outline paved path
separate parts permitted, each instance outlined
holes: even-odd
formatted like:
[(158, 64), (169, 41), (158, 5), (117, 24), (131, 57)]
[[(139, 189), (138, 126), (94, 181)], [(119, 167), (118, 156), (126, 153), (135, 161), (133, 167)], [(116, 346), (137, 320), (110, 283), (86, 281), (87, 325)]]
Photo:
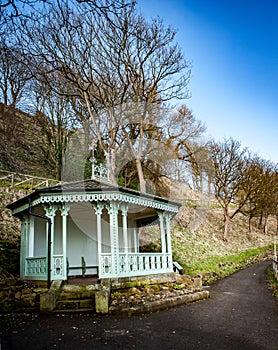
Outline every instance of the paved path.
[(76, 314), (70, 315), (64, 314), (47, 316), (33, 315), (11, 315), (0, 318), (0, 336), (2, 344), (1, 350), (14, 349), (50, 349), (85, 350), (120, 349), (157, 350), (161, 349), (182, 350), (198, 349), (203, 350), (209, 349), (214, 350), (278, 350), (278, 306), (267, 287), (265, 271), (270, 262), (259, 264), (241, 271), (210, 286), (211, 298), (197, 303), (190, 304), (177, 308), (140, 316), (100, 316), (93, 314)]

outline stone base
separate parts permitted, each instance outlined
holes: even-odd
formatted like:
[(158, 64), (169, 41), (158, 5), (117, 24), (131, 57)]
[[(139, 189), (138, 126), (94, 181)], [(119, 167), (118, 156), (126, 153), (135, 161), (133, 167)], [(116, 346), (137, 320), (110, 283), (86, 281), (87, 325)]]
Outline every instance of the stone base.
[(98, 313), (107, 314), (109, 310), (109, 300), (110, 294), (108, 290), (100, 290), (102, 291), (97, 291), (95, 294), (95, 304), (96, 312)]
[(200, 291), (194, 293), (165, 299), (149, 302), (145, 304), (132, 306), (133, 307), (111, 306), (109, 308), (109, 314), (118, 313), (129, 315), (148, 313), (152, 312), (180, 306), (188, 303), (193, 302), (199, 301), (204, 299), (208, 299), (210, 295), (208, 291)]
[(58, 281), (53, 281), (50, 288), (48, 292), (40, 295), (40, 311), (43, 312), (53, 312), (53, 311), (55, 308), (57, 299), (58, 299), (61, 289), (63, 281), (61, 280), (56, 280)]
[(41, 294), (40, 299), (40, 311), (43, 312), (51, 312), (54, 310), (56, 303), (55, 297), (54, 293), (48, 293), (50, 292), (43, 294)]

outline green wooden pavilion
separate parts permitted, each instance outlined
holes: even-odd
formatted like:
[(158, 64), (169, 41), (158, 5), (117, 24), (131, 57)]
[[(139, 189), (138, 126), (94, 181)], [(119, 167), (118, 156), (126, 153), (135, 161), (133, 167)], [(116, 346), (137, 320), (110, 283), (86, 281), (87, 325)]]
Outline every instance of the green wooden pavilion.
[[(160, 197), (117, 186), (102, 179), (94, 178), (90, 180), (64, 183), (55, 186), (38, 189), (27, 196), (7, 206), (11, 210), (13, 215), (21, 219), (21, 236), (20, 269), (21, 278), (29, 280), (67, 280), (69, 276), (84, 275), (96, 275), (100, 278), (114, 278), (140, 276), (173, 272), (170, 224), (171, 218), (178, 212), (180, 204)], [(146, 252), (140, 251), (139, 236), (145, 226), (156, 224), (160, 233), (161, 252)]]

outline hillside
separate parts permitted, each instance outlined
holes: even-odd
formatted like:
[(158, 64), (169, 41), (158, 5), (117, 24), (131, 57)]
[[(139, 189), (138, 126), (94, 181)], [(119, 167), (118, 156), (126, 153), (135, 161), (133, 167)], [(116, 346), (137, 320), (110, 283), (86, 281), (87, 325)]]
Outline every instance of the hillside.
[(29, 174), (40, 176), (46, 176), (46, 171), (44, 159), (43, 144), (42, 129), (38, 122), (38, 118), (31, 117), (31, 115), (14, 108), (6, 106), (0, 102), (0, 168), (11, 171), (22, 173), (26, 172)]
[[(174, 260), (178, 261), (184, 268), (184, 273), (194, 275), (201, 273), (205, 280), (210, 280), (215, 279), (229, 273), (245, 264), (251, 263), (259, 254), (261, 260), (265, 253), (265, 247), (273, 243), (273, 237), (276, 233), (276, 220), (270, 218), (268, 234), (264, 234), (260, 229), (256, 228), (251, 235), (248, 232), (248, 219), (244, 216), (240, 214), (232, 220), (230, 234), (228, 241), (224, 242), (222, 238), (223, 225), (221, 208), (213, 201), (189, 189), (176, 184), (171, 191), (171, 197), (183, 203), (182, 207), (172, 222), (172, 243)], [(1, 202), (0, 221), (0, 241), (2, 245), (0, 247), (0, 260), (6, 254), (3, 249), (8, 242), (17, 253), (20, 241), (20, 229), (18, 220), (11, 217), (11, 212), (4, 207), (9, 203), (26, 194), (27, 192), (23, 190), (12, 190), (8, 188), (0, 188)], [(153, 244), (154, 238), (153, 232), (150, 228), (146, 233), (147, 235), (146, 244)]]
[[(205, 279), (211, 280), (225, 275), (235, 270), (251, 263), (257, 259), (262, 260), (267, 250), (266, 247), (271, 247), (276, 230), (276, 220), (271, 219), (269, 225), (269, 231), (267, 235), (257, 228), (250, 235), (248, 229), (248, 218), (240, 214), (231, 221), (230, 233), (228, 241), (223, 241), (222, 237), (223, 227), (222, 212), (221, 208), (206, 208), (198, 207), (194, 208), (185, 205), (181, 209), (173, 225), (172, 243), (174, 259), (178, 261), (184, 268), (184, 273), (195, 274), (201, 273), (207, 275)], [(270, 250), (268, 254), (272, 254)]]
[[(259, 218), (253, 220), (253, 230), (251, 234), (249, 233), (248, 218), (240, 213), (231, 221), (230, 229), (230, 233), (227, 241), (223, 241), (223, 213), (222, 209), (214, 198), (197, 192), (177, 182), (171, 182), (170, 198), (183, 204), (172, 223), (172, 238), (173, 258), (182, 265), (184, 273), (192, 275), (202, 274), (205, 281), (211, 281), (224, 276), (236, 270), (263, 259), (272, 257), (272, 248), (274, 237), (277, 233), (277, 222), (276, 218), (271, 217), (268, 222), (268, 234), (263, 234), (263, 227), (259, 228)], [(155, 236), (150, 231), (150, 238)]]

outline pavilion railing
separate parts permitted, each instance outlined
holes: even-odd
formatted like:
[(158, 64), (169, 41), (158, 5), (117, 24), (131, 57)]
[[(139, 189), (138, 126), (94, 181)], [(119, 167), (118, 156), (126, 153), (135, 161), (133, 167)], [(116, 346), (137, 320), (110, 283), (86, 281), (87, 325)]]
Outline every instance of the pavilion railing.
[[(120, 253), (117, 260), (116, 264), (112, 257), (112, 253), (105, 253), (101, 254), (101, 265), (99, 268), (99, 276), (100, 278), (136, 276), (153, 274), (171, 272), (172, 270), (172, 259), (171, 254), (165, 253), (132, 253)], [(46, 279), (47, 273), (47, 257), (27, 257), (25, 267), (25, 276), (34, 279)], [(63, 279), (66, 268), (64, 265), (63, 255), (55, 255), (52, 257), (51, 278), (52, 280)], [(115, 273), (115, 264), (117, 266), (117, 270)]]
[(66, 266), (64, 266), (63, 259), (63, 255), (53, 255), (52, 262), (52, 278), (55, 279), (63, 279), (64, 275), (64, 272), (66, 268)]
[[(44, 280), (47, 278), (47, 258), (45, 257), (28, 257), (26, 258), (25, 269), (25, 276), (33, 279)], [(63, 255), (54, 255), (52, 258), (52, 271), (51, 278), (52, 280), (61, 279), (63, 278), (66, 267), (64, 264), (63, 259)]]
[(30, 278), (39, 279), (45, 279), (47, 275), (47, 258), (45, 257), (28, 257), (26, 258), (25, 271), (25, 276)]
[[(133, 276), (146, 275), (151, 274), (171, 272), (172, 270), (172, 259), (171, 254), (165, 253), (120, 253), (118, 263), (118, 272), (115, 274), (120, 277)], [(99, 272), (101, 277), (108, 277), (113, 276), (114, 273), (112, 265), (112, 256), (110, 253), (101, 255), (101, 267)]]

